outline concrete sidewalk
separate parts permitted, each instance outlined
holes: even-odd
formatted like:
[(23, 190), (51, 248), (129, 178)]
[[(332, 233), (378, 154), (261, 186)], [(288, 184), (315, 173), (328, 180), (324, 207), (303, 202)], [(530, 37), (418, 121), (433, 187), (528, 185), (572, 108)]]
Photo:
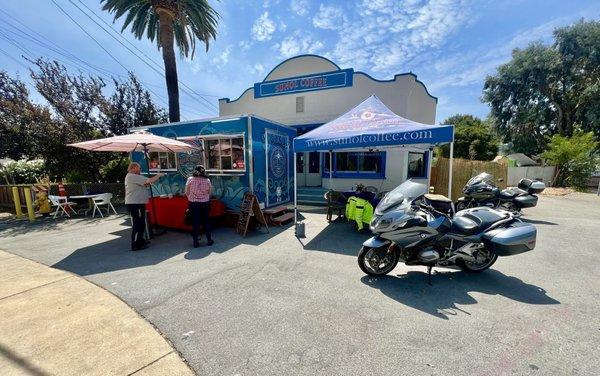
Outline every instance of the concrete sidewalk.
[(0, 371), (0, 375), (191, 375), (194, 374), (169, 344), (153, 327), (122, 301), (103, 289), (73, 274), (61, 271), (0, 250)]

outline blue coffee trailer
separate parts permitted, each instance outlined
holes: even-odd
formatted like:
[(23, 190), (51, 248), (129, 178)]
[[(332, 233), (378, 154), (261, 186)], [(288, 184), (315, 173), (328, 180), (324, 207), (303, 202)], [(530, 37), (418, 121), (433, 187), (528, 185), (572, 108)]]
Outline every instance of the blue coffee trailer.
[[(199, 164), (204, 166), (210, 176), (213, 187), (213, 195), (220, 199), (230, 209), (237, 210), (244, 193), (249, 191), (255, 194), (260, 202), (269, 207), (292, 202), (294, 193), (292, 141), (296, 134), (296, 130), (278, 123), (252, 115), (240, 115), (155, 125), (135, 128), (131, 131), (147, 131), (160, 136), (172, 138), (192, 144), (199, 148), (197, 152), (185, 153), (149, 152), (149, 165), (150, 175), (161, 171), (167, 174), (153, 189), (154, 196), (183, 195), (186, 180), (192, 173), (195, 166)], [(144, 173), (148, 173), (142, 152), (132, 153), (132, 160), (140, 163)]]

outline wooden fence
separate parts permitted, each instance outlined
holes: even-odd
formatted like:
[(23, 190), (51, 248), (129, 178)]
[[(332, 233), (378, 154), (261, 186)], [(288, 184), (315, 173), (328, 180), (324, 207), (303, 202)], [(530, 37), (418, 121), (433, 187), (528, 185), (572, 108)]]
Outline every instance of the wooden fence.
[[(494, 176), (495, 179), (501, 178), (504, 181), (495, 183), (501, 188), (506, 188), (508, 175), (506, 166), (495, 162), (475, 161), (454, 158), (453, 163), (453, 170), (452, 195), (451, 200), (456, 201), (462, 194), (462, 189), (470, 178), (482, 172), (486, 172)], [(447, 195), (448, 191), (449, 159), (439, 157), (432, 167), (431, 184), (434, 188), (434, 192), (438, 194)]]

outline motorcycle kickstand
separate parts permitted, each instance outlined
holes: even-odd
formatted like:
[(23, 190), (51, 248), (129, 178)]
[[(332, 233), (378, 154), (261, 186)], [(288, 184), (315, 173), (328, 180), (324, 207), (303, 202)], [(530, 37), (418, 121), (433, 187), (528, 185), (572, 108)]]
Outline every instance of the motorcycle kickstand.
[(434, 267), (430, 266), (427, 266), (428, 280), (428, 285), (432, 286), (431, 279), (432, 268)]

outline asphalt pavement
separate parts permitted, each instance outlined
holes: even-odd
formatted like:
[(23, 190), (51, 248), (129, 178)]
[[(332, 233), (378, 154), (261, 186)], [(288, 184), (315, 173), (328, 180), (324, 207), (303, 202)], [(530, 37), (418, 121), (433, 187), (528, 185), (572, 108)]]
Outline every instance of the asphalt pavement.
[(256, 231), (243, 238), (227, 227), (214, 232), (215, 246), (191, 249), (191, 236), (173, 231), (154, 239), (150, 248), (141, 252), (128, 252), (129, 223), (125, 215), (101, 219), (80, 219), (16, 225), (0, 224), (0, 249), (81, 275), (120, 297), (165, 335), (199, 375), (467, 375), (597, 375), (600, 363), (597, 351), (600, 341), (598, 314), (600, 310), (600, 197), (578, 193), (563, 197), (541, 196), (538, 207), (525, 210), (525, 218), (538, 228), (537, 249), (528, 253), (499, 259), (492, 269), (478, 275), (438, 268), (429, 287), (425, 268), (400, 265), (387, 277), (367, 278), (357, 266), (356, 255), (366, 235), (356, 234), (346, 222), (326, 223), (322, 208), (305, 212), (307, 239), (295, 239), (292, 227), (271, 229), (269, 234)]

